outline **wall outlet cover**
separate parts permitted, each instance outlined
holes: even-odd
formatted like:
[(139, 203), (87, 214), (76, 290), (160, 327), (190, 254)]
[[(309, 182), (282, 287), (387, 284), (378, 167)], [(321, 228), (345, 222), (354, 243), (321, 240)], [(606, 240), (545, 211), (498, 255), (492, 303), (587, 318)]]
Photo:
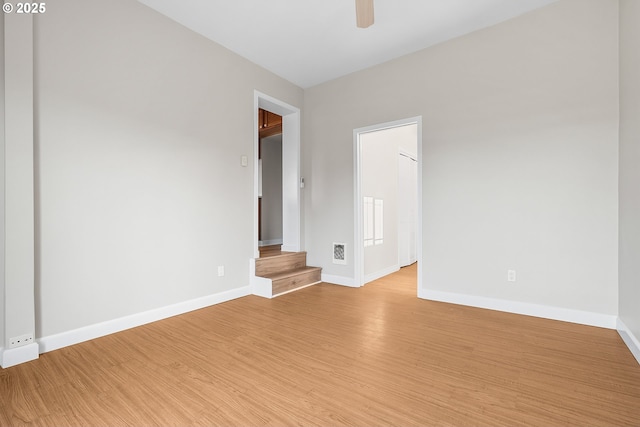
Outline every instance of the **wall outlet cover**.
[(15, 348), (34, 343), (33, 333), (28, 333), (30, 334), (25, 334), (20, 336), (11, 338), (9, 344), (9, 348)]

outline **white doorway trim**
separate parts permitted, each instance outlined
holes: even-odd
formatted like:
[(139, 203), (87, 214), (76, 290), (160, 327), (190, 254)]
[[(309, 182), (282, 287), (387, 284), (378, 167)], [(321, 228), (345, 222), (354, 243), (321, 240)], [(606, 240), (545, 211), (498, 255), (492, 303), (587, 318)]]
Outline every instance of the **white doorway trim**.
[(258, 193), (259, 189), (258, 154), (259, 137), (258, 132), (258, 109), (260, 108), (282, 116), (282, 135), (283, 209), (283, 236), (282, 251), (299, 252), (301, 239), (300, 228), (301, 197), (300, 186), (300, 109), (256, 90), (254, 94), (254, 188), (253, 201), (254, 205), (253, 236), (253, 244), (254, 258), (259, 258), (258, 239)]
[(423, 142), (422, 137), (422, 116), (418, 116), (405, 119), (354, 129), (353, 133), (354, 147), (354, 210), (355, 214), (354, 223), (354, 252), (355, 286), (359, 287), (364, 285), (365, 281), (364, 267), (363, 222), (362, 196), (361, 183), (361, 135), (368, 133), (407, 125), (416, 124), (417, 128), (417, 140), (418, 198), (417, 252), (418, 266), (417, 295), (421, 295), (422, 273), (422, 214), (422, 146)]

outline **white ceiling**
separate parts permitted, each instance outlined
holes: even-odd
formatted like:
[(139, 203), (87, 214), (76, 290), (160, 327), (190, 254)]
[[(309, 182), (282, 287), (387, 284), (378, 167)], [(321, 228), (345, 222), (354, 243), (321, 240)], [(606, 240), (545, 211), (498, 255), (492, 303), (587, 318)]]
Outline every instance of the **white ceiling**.
[(367, 29), (356, 28), (354, 0), (138, 0), (146, 5), (299, 86), (305, 88), (351, 73), (506, 20), (551, 3), (558, 0), (374, 0), (375, 24)]

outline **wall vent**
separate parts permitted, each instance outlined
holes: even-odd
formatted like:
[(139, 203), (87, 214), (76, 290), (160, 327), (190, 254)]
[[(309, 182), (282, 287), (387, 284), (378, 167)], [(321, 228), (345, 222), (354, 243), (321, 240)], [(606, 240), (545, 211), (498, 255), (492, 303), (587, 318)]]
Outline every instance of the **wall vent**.
[(346, 265), (346, 244), (344, 243), (335, 243), (334, 241), (333, 246), (333, 263), (335, 264), (339, 264)]

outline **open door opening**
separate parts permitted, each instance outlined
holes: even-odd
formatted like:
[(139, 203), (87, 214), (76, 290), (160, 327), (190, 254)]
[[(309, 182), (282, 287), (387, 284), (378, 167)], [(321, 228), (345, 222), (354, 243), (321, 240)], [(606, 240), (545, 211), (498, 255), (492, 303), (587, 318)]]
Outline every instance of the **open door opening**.
[(260, 110), (266, 111), (281, 117), (281, 121), (282, 205), (282, 251), (299, 252), (301, 244), (300, 216), (301, 208), (300, 179), (300, 109), (269, 96), (256, 91), (254, 95), (254, 219), (254, 236), (253, 240), (254, 258), (259, 258), (259, 213), (260, 175), (259, 156), (260, 152), (259, 135), (259, 118)]
[[(306, 252), (301, 251), (301, 187), (300, 164), (300, 110), (269, 96), (255, 92), (255, 128), (254, 139), (255, 143), (254, 196), (255, 205), (254, 216), (254, 257), (250, 261), (250, 281), (254, 295), (270, 298), (278, 296), (320, 283), (321, 277), (321, 268), (306, 265)], [(281, 116), (281, 132), (280, 136), (281, 154), (276, 153), (271, 157), (279, 157), (281, 161), (281, 216), (282, 242), (280, 250), (261, 258), (258, 243), (260, 237), (264, 244), (267, 230), (258, 228), (261, 205), (266, 212), (266, 188), (259, 179), (259, 168), (260, 160), (267, 160), (269, 145), (275, 142), (265, 140), (278, 136), (276, 129), (271, 135), (263, 130), (270, 128), (269, 123), (272, 119), (277, 120), (277, 116)], [(262, 128), (264, 138), (260, 147), (260, 132)], [(263, 113), (262, 123), (259, 117)], [(262, 170), (265, 177), (267, 171)]]
[(401, 268), (418, 262), (418, 288), (421, 281), (422, 270), (420, 264), (422, 247), (421, 228), (422, 219), (421, 204), (421, 118), (417, 117), (354, 130), (355, 168), (355, 242), (354, 258), (356, 274), (356, 284), (360, 286), (395, 272)]
[(282, 162), (282, 116), (260, 108), (258, 114), (258, 237), (258, 244), (261, 257), (267, 251), (280, 251), (283, 240), (283, 224), (282, 215), (283, 211)]

